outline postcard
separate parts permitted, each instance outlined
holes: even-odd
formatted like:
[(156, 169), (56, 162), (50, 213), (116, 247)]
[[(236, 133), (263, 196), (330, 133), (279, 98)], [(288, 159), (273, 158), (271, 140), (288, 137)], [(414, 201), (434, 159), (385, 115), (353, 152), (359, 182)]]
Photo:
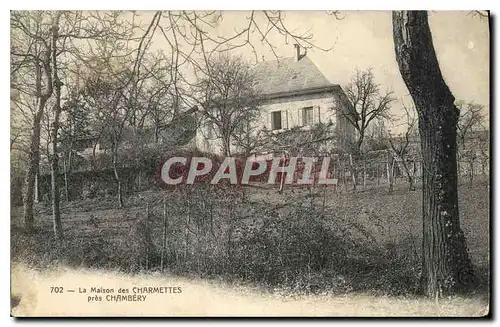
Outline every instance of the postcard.
[(489, 11), (91, 11), (10, 11), (10, 93), (11, 317), (490, 317), (490, 18)]

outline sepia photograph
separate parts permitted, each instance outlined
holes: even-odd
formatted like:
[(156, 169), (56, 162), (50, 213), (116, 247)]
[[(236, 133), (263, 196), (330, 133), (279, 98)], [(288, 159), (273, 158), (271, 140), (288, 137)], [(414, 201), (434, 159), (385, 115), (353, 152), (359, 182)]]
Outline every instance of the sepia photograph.
[(366, 317), (455, 317), (491, 319), (491, 223), (490, 44), (491, 12), (483, 10), (437, 11), (301, 10), (10, 10), (10, 317)]

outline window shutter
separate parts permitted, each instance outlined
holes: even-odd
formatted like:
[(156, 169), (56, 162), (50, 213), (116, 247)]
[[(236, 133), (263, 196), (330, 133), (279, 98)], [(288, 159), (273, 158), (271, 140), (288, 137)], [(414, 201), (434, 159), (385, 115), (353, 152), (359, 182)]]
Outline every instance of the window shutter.
[(303, 116), (303, 110), (302, 108), (298, 108), (297, 111), (297, 122), (298, 126), (303, 126), (303, 119), (302, 114)]
[(313, 109), (313, 124), (317, 124), (321, 122), (320, 115), (320, 107), (318, 106), (314, 106)]
[[(282, 127), (286, 129), (288, 129), (288, 110), (284, 110), (284, 125)], [(283, 117), (282, 118), (283, 120)]]
[(267, 115), (267, 117), (266, 126), (268, 130), (272, 130), (272, 114), (270, 111)]

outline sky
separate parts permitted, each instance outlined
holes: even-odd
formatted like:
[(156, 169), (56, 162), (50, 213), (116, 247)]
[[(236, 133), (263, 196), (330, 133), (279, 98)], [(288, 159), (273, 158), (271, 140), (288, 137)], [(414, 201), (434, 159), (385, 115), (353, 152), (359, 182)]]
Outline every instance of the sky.
[[(307, 55), (318, 67), (331, 82), (345, 87), (355, 73), (356, 69), (363, 70), (372, 67), (377, 83), (381, 84), (383, 90), (393, 91), (398, 100), (410, 104), (411, 99), (399, 72), (393, 47), (391, 11), (347, 11), (341, 12), (342, 19), (338, 20), (322, 11), (287, 11), (285, 15), (285, 25), (296, 32), (311, 32), (314, 36), (314, 44), (324, 48), (334, 47), (329, 51), (314, 49), (308, 50)], [(443, 75), (456, 100), (472, 101), (486, 106), (485, 113), (489, 112), (489, 30), (488, 21), (465, 11), (431, 11), (428, 16), (435, 48)], [(249, 12), (243, 11), (224, 11), (222, 21), (213, 33), (221, 35), (233, 35), (234, 31), (245, 26)], [(285, 39), (281, 35), (272, 34), (267, 37), (276, 47), (277, 56), (288, 57), (296, 55), (293, 43), (285, 44)], [(258, 60), (272, 60), (276, 59), (269, 47), (259, 42), (255, 34), (252, 40), (258, 55)], [(255, 57), (248, 48), (239, 48), (236, 52), (255, 62)], [(169, 46), (161, 35), (155, 35), (154, 46), (160, 48)], [(399, 117), (402, 113), (400, 103), (393, 103), (393, 114)], [(391, 124), (397, 129), (402, 121)], [(264, 22), (263, 17), (259, 16), (258, 21)], [(150, 13), (145, 13), (144, 18), (146, 20)]]
[[(402, 117), (401, 100), (408, 105), (412, 102), (398, 69), (393, 46), (391, 11), (341, 11), (339, 20), (323, 11), (285, 11), (284, 22), (287, 28), (297, 34), (306, 32), (313, 35), (313, 43), (322, 48), (332, 48), (328, 52), (317, 49), (309, 49), (307, 55), (331, 82), (344, 88), (355, 74), (356, 69), (364, 70), (372, 67), (376, 82), (380, 84), (383, 91), (387, 90), (392, 91), (397, 99), (392, 105), (392, 112), (395, 118)], [(456, 100), (473, 101), (485, 106), (485, 114), (489, 114), (489, 28), (487, 19), (472, 15), (467, 11), (430, 11), (429, 20), (434, 44), (443, 75)], [(248, 25), (249, 11), (222, 11), (222, 19), (214, 29), (208, 31), (211, 37), (224, 36), (231, 36)], [(295, 56), (294, 42), (276, 33), (269, 33), (267, 37), (279, 57), (288, 57)], [(257, 60), (277, 60), (269, 46), (262, 42), (255, 31), (250, 38), (257, 54)], [(163, 34), (157, 30), (153, 39), (153, 50), (161, 49), (168, 53), (171, 48)], [(256, 59), (249, 45), (233, 51), (254, 63)], [(394, 133), (404, 132), (405, 128), (405, 119), (385, 124)], [(151, 11), (138, 11), (139, 18), (146, 28), (155, 14)], [(267, 21), (262, 12), (256, 12), (255, 18), (260, 27), (266, 29)], [(168, 19), (164, 17), (160, 24), (166, 28), (169, 24)]]

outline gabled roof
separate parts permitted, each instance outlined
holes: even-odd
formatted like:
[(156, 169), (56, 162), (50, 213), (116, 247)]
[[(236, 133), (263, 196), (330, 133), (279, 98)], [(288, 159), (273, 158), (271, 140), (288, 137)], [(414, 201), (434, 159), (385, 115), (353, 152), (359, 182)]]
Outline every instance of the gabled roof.
[(312, 89), (320, 89), (334, 86), (308, 57), (304, 57), (297, 62), (294, 56), (277, 60), (259, 63), (253, 68), (256, 75), (257, 83), (256, 87), (265, 95), (270, 95), (280, 93), (287, 93)]

